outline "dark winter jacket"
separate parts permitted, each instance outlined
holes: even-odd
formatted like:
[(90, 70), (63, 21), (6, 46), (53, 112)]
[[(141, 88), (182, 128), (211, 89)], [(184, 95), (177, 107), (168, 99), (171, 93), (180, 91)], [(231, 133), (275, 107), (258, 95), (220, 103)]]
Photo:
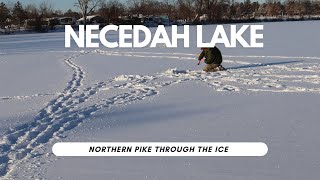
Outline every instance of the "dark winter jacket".
[(199, 57), (199, 61), (200, 60), (205, 57), (205, 63), (208, 64), (216, 64), (220, 65), (222, 62), (222, 55), (220, 51), (217, 47), (212, 47), (214, 48), (207, 48), (204, 50), (202, 52)]

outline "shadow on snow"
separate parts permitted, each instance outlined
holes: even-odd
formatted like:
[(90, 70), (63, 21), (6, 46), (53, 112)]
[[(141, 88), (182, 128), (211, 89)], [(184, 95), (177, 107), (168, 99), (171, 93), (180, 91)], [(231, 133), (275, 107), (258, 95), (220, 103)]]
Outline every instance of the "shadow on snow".
[(278, 65), (289, 64), (294, 63), (303, 62), (303, 60), (295, 60), (291, 61), (282, 61), (278, 62), (266, 63), (258, 63), (246, 65), (239, 66), (227, 68), (228, 69), (240, 69), (251, 68), (262, 67), (269, 66)]

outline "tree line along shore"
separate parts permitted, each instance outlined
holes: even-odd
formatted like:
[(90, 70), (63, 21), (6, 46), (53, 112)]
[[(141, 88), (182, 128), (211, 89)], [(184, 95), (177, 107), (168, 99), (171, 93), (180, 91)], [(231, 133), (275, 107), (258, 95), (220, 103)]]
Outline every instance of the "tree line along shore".
[(262, 2), (247, 0), (243, 1), (225, 0), (128, 0), (124, 2), (116, 0), (77, 0), (73, 7), (64, 12), (54, 8), (54, 4), (49, 3), (49, 1), (44, 1), (39, 4), (23, 4), (18, 1), (14, 3), (0, 3), (0, 33), (10, 33), (23, 30), (41, 32), (46, 32), (50, 30), (54, 30), (65, 25), (71, 25), (76, 26), (82, 24), (98, 24), (102, 26), (110, 24), (121, 25), (123, 24), (152, 26), (163, 25), (181, 25), (225, 23), (241, 23), (258, 22), (281, 21), (316, 20), (320, 20), (320, 1), (306, 0), (287, 0), (283, 1), (273, 0), (268, 0)]

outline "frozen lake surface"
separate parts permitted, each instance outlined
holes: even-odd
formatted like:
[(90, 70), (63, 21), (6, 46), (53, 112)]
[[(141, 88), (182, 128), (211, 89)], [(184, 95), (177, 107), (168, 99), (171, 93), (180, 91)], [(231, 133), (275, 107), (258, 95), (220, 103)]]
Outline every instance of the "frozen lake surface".
[[(191, 48), (166, 48), (118, 49), (79, 49), (74, 46), (69, 49), (64, 48), (64, 33), (32, 34), (0, 36), (0, 177), (6, 179), (90, 179), (240, 179), (315, 179), (319, 177), (320, 159), (318, 153), (319, 144), (320, 70), (320, 21), (264, 23), (264, 49), (226, 48), (220, 47), (224, 60), (223, 65), (229, 70), (207, 74), (201, 71), (204, 65), (197, 66), (196, 55), (201, 51), (194, 46), (195, 37), (191, 38)], [(71, 142), (133, 142), (137, 141), (172, 142), (265, 142), (270, 149), (265, 157), (89, 157), (55, 157), (50, 150), (55, 142)], [(211, 38), (214, 26), (206, 26), (206, 36)]]

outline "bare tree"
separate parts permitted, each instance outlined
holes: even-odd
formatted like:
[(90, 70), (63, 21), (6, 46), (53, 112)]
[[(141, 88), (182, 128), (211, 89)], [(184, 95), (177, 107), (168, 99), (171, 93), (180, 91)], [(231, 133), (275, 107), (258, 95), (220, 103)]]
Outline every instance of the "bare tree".
[(121, 14), (122, 16), (125, 10), (125, 6), (120, 2), (116, 0), (111, 0), (107, 2), (109, 3), (103, 3), (97, 12), (98, 12), (101, 17), (105, 20), (106, 20), (107, 23), (114, 22), (115, 22)]
[(84, 25), (86, 26), (87, 20), (87, 16), (94, 11), (95, 8), (101, 4), (102, 4), (103, 0), (77, 0), (76, 4), (74, 5), (79, 8), (82, 14), (83, 18)]
[(39, 12), (43, 18), (48, 18), (52, 15), (53, 11), (53, 7), (51, 3), (47, 0), (42, 2), (41, 2), (39, 6)]

